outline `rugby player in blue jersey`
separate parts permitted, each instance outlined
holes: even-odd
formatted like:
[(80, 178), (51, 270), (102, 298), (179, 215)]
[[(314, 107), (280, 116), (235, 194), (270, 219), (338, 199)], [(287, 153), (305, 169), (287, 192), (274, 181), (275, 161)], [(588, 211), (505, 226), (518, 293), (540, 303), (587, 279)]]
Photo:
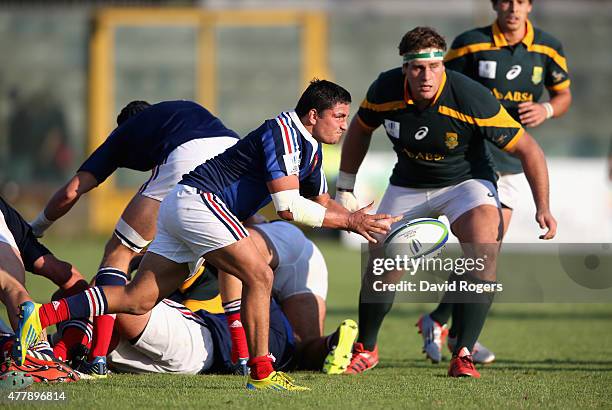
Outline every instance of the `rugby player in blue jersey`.
[[(52, 223), (66, 214), (77, 202), (81, 196), (101, 184), (118, 168), (152, 172), (150, 178), (145, 182), (126, 207), (105, 247), (104, 254), (95, 278), (95, 285), (125, 285), (130, 260), (150, 243), (155, 235), (156, 221), (160, 203), (168, 192), (179, 182), (182, 176), (206, 160), (220, 153), (237, 141), (238, 136), (205, 108), (192, 101), (169, 101), (151, 105), (143, 101), (134, 101), (123, 108), (117, 118), (117, 126), (103, 143), (86, 160), (71, 179), (53, 195), (44, 209), (31, 224), (35, 235), (41, 236)], [(112, 332), (114, 318), (109, 314), (94, 319), (94, 344), (91, 350), (89, 361), (81, 370), (103, 378), (106, 373), (104, 360)], [(77, 328), (67, 333), (65, 340), (56, 347), (56, 354), (64, 359), (68, 358), (70, 346), (82, 339), (85, 333)]]
[(126, 286), (98, 286), (55, 304), (40, 305), (26, 302), (22, 307), (17, 346), (13, 354), (20, 361), (28, 345), (37, 339), (28, 335), (37, 335), (47, 326), (72, 318), (83, 318), (111, 313), (143, 314), (147, 312), (188, 278), (193, 266), (202, 257), (221, 270), (239, 278), (243, 283), (241, 311), (251, 357), (249, 365), (251, 371), (247, 387), (254, 389), (304, 390), (281, 372), (273, 371), (272, 358), (268, 355), (269, 301), (272, 284), (272, 271), (259, 254), (241, 222), (272, 201), (280, 217), (310, 226), (350, 230), (374, 242), (373, 234), (387, 234), (391, 223), (400, 219), (386, 214), (369, 215), (372, 204), (352, 213), (329, 198), (322, 168), (322, 143), (337, 144), (346, 128), (351, 98), (345, 89), (329, 81), (315, 79), (305, 90), (293, 111), (284, 112), (269, 120), (223, 153), (199, 166), (187, 175), (166, 197), (160, 206), (156, 236), (143, 259), (134, 280)]

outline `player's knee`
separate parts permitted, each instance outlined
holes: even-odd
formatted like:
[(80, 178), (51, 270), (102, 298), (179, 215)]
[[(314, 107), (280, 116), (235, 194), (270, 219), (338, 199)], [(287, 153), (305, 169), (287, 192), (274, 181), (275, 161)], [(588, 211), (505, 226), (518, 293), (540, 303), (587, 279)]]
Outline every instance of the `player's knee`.
[(135, 299), (130, 302), (126, 307), (127, 313), (134, 315), (142, 315), (150, 311), (154, 308), (156, 300), (149, 300), (144, 298), (142, 299)]
[(255, 287), (262, 288), (270, 293), (272, 287), (273, 277), (273, 272), (268, 265), (263, 265), (258, 269), (253, 269), (250, 273), (246, 279), (245, 284), (251, 288)]
[(140, 292), (134, 291), (133, 287), (128, 284), (124, 290), (125, 294), (123, 298), (123, 309), (124, 313), (127, 313), (135, 315), (141, 315), (151, 311), (154, 307), (157, 301), (155, 297), (151, 297), (145, 293), (144, 295)]

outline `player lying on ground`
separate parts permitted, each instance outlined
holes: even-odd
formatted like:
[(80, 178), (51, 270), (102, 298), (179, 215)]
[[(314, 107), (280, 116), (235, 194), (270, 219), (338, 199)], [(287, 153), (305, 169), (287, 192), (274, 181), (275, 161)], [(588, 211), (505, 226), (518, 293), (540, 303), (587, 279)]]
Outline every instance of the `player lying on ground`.
[[(532, 8), (532, 0), (490, 0), (498, 17), (492, 25), (471, 30), (460, 35), (454, 40), (451, 48), (445, 57), (445, 68), (460, 72), (489, 88), (512, 117), (526, 127), (537, 127), (549, 119), (560, 117), (566, 113), (571, 103), (570, 82), (566, 60), (560, 42), (549, 34), (533, 26), (528, 18)], [(505, 234), (509, 226), (513, 210), (520, 206), (519, 187), (525, 177), (520, 160), (493, 145), (488, 143), (499, 176), (497, 187), (502, 210)], [(419, 321), (420, 329), (424, 339), (424, 350), (433, 361), (440, 361), (444, 335), (448, 332), (448, 345), (451, 350), (456, 342), (456, 327), (454, 322), (449, 332), (445, 326), (452, 313), (453, 305), (449, 303), (442, 303), (429, 315), (423, 316)], [(478, 342), (474, 345), (473, 358), (476, 363), (490, 363), (496, 356)], [(538, 103), (546, 87), (549, 95), (549, 101)]]
[[(460, 278), (475, 283), (494, 285), (496, 278), (496, 259), (503, 231), (500, 207), (495, 186), (496, 176), (485, 144), (487, 140), (520, 159), (531, 187), (537, 211), (535, 219), (542, 229), (547, 229), (542, 239), (554, 238), (557, 223), (550, 212), (548, 174), (545, 159), (540, 147), (506, 111), (486, 88), (463, 75), (444, 68), (443, 59), (446, 43), (436, 31), (427, 27), (417, 27), (404, 35), (399, 46), (403, 66), (382, 73), (371, 85), (357, 115), (352, 122), (343, 145), (337, 199), (349, 209), (354, 209), (357, 202), (352, 192), (357, 172), (368, 150), (373, 131), (383, 124), (398, 159), (378, 212), (404, 215), (403, 222), (422, 217), (447, 216), (451, 224), (451, 230), (460, 241), (465, 257), (485, 259), (484, 268), (467, 273)], [(362, 283), (359, 306), (359, 337), (348, 373), (360, 373), (378, 364), (377, 338), (380, 327), (393, 302), (394, 292), (375, 292), (372, 286), (374, 278), (372, 264), (374, 258), (384, 257), (381, 247), (371, 247), (370, 257)], [(468, 298), (471, 303), (458, 304), (453, 320), (458, 320), (457, 339), (448, 373), (451, 377), (480, 376), (473, 364), (471, 352), (483, 326), (493, 298), (491, 293), (458, 295)], [(398, 281), (402, 272), (389, 272), (386, 281)], [(451, 283), (460, 280), (454, 273), (449, 279)]]
[[(68, 182), (54, 194), (44, 209), (32, 223), (34, 235), (41, 236), (52, 223), (66, 214), (77, 202), (81, 196), (104, 182), (118, 167), (141, 171), (152, 171), (150, 178), (145, 182), (126, 207), (117, 223), (113, 234), (106, 244), (103, 257), (95, 278), (95, 285), (125, 285), (130, 260), (150, 243), (156, 232), (156, 221), (160, 203), (166, 195), (180, 180), (182, 176), (206, 160), (222, 152), (238, 140), (238, 136), (205, 108), (192, 101), (169, 101), (151, 105), (143, 101), (133, 101), (123, 108), (117, 118), (117, 126), (103, 143), (92, 153)], [(92, 357), (105, 356), (112, 332), (114, 318), (110, 314), (94, 318), (95, 343), (91, 351)], [(85, 332), (74, 331), (68, 333), (64, 344), (71, 344), (84, 338)], [(65, 358), (68, 353), (61, 343), (56, 348), (56, 355)], [(82, 369), (86, 374), (100, 370), (90, 361), (90, 369)]]
[(325, 80), (316, 80), (311, 83), (300, 98), (295, 111), (282, 113), (277, 117), (268, 121), (224, 152), (194, 169), (167, 195), (160, 206), (157, 234), (142, 260), (134, 280), (126, 286), (96, 286), (81, 294), (62, 300), (57, 305), (24, 303), (18, 334), (19, 342), (13, 355), (18, 359), (29, 347), (25, 337), (31, 331), (37, 334), (50, 325), (73, 318), (83, 318), (111, 313), (144, 314), (179, 287), (188, 277), (192, 267), (202, 257), (221, 270), (239, 278), (243, 282), (242, 313), (250, 355), (249, 385), (259, 389), (276, 388), (280, 384), (291, 390), (303, 390), (280, 372), (274, 372), (268, 352), (269, 302), (273, 276), (272, 271), (258, 252), (241, 222), (272, 201), (280, 217), (314, 227), (322, 227), (351, 230), (373, 241), (372, 234), (385, 234), (393, 222), (399, 219), (385, 214), (369, 215), (370, 206), (351, 213), (330, 199), (324, 174), (321, 169), (323, 143), (337, 144), (346, 127), (351, 95), (340, 86)]
[[(273, 223), (256, 225), (249, 233), (259, 251), (265, 255), (274, 271), (273, 296), (275, 300), (270, 309), (270, 351), (276, 359), (273, 365), (276, 370), (287, 370), (293, 368), (323, 370), (329, 373), (341, 373), (350, 360), (350, 351), (357, 332), (356, 324), (351, 320), (344, 321), (335, 334), (325, 337), (322, 332), (325, 315), (325, 301), (327, 290), (327, 270), (323, 257), (315, 245), (305, 237), (301, 231), (289, 223), (277, 221)], [(120, 337), (117, 347), (108, 356), (110, 367), (118, 371), (141, 373), (153, 372), (194, 374), (203, 372), (230, 373), (240, 370), (231, 352), (233, 342), (220, 303), (216, 268), (207, 266), (168, 299), (158, 304), (152, 311), (140, 316), (122, 314), (118, 315), (115, 328)]]
[(13, 328), (17, 329), (19, 305), (26, 301), (32, 301), (25, 287), (25, 272), (28, 271), (34, 274), (46, 277), (59, 287), (63, 296), (68, 296), (82, 291), (88, 287), (87, 283), (75, 267), (68, 263), (58, 259), (43, 245), (34, 237), (28, 224), (14, 208), (0, 198), (0, 299), (7, 309), (9, 320)]
[[(325, 318), (325, 301), (327, 290), (327, 269), (323, 257), (315, 245), (305, 237), (301, 231), (287, 222), (276, 222), (256, 225), (248, 231), (257, 248), (266, 258), (274, 272), (272, 296), (279, 305), (272, 303), (270, 310), (270, 351), (276, 359), (273, 366), (277, 370), (301, 369), (322, 370), (328, 373), (341, 373), (350, 360), (351, 348), (357, 334), (356, 324), (349, 320), (344, 322), (333, 335), (323, 337), (323, 325)], [(169, 301), (157, 305), (152, 312), (142, 316), (118, 315), (117, 328), (122, 337), (117, 347), (109, 356), (110, 365), (118, 370), (138, 372), (170, 372), (191, 373), (210, 372), (227, 373), (237, 371), (236, 363), (231, 354), (232, 341), (223, 315), (210, 312), (221, 312), (215, 277), (216, 269), (208, 267), (200, 277), (172, 296), (172, 300), (192, 306), (192, 311)], [(180, 341), (191, 340), (190, 348), (185, 349)], [(209, 298), (205, 300), (197, 300), (198, 295)], [(164, 352), (163, 359), (158, 352)]]

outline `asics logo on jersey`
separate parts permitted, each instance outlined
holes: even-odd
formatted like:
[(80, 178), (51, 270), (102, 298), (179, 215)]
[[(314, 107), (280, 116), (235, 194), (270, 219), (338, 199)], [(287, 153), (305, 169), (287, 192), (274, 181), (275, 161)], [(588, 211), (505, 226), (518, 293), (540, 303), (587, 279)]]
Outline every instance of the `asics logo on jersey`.
[(511, 67), (511, 69), (507, 72), (506, 77), (506, 79), (511, 80), (516, 79), (514, 78), (518, 77), (522, 70), (522, 67), (519, 65), (515, 65)]
[(429, 130), (427, 126), (421, 126), (417, 131), (414, 136), (416, 140), (421, 140), (427, 136)]

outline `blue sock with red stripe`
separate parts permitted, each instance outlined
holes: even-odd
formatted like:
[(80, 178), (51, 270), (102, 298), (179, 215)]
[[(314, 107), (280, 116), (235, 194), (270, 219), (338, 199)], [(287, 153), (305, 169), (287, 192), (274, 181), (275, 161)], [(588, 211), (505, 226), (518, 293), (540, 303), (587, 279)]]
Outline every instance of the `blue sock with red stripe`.
[(105, 314), (107, 309), (107, 301), (102, 287), (93, 287), (73, 296), (48, 303), (43, 304), (39, 311), (39, 315), (42, 327), (44, 328), (63, 321), (71, 319), (82, 319), (89, 318), (91, 315), (98, 316)]

